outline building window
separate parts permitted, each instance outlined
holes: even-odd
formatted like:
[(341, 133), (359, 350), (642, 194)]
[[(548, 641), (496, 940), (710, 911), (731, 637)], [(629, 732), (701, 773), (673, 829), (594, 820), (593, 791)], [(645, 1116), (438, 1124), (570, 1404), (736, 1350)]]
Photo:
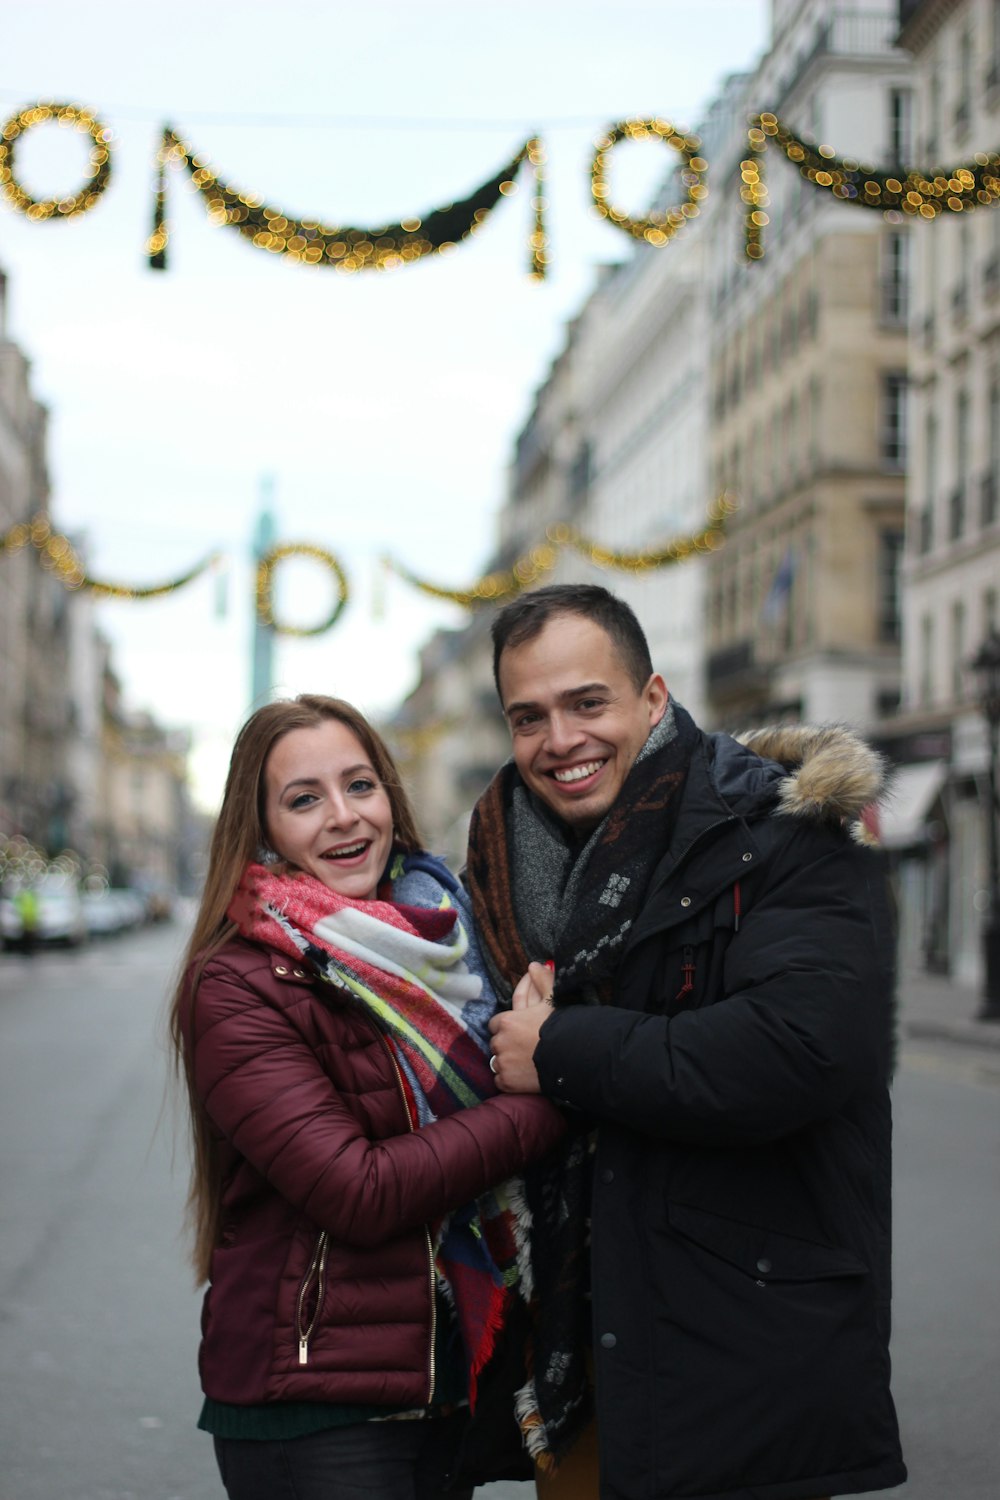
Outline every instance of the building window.
[(902, 530), (887, 529), (880, 532), (878, 562), (878, 636), (880, 641), (894, 644), (899, 642), (901, 634), (901, 566), (904, 539)]
[(939, 60), (935, 60), (931, 66), (928, 79), (927, 117), (924, 149), (931, 159), (936, 159), (936, 154), (940, 154), (941, 116), (941, 66)]
[(980, 522), (984, 528), (993, 525), (1000, 516), (1000, 369), (994, 369), (991, 378), (988, 400), (989, 430), (989, 466), (982, 485)]
[(898, 469), (906, 467), (906, 418), (907, 384), (905, 373), (891, 373), (883, 376), (881, 449), (883, 462), (888, 466)]
[(929, 705), (933, 700), (933, 652), (934, 642), (933, 619), (930, 615), (924, 615), (921, 620), (920, 636), (919, 697), (921, 705)]
[(983, 637), (998, 629), (998, 594), (996, 588), (989, 588), (983, 593), (982, 610), (982, 631)]
[(892, 165), (909, 169), (912, 165), (912, 96), (909, 89), (890, 88), (888, 98), (889, 159)]
[(932, 413), (928, 416), (925, 433), (925, 473), (924, 477), (925, 491), (924, 507), (921, 516), (918, 543), (919, 550), (923, 555), (930, 551), (933, 545), (934, 519), (938, 481), (938, 425), (936, 416)]
[(963, 601), (957, 601), (952, 604), (951, 617), (951, 693), (953, 701), (960, 702), (963, 697), (966, 649), (965, 642), (965, 606)]
[(905, 324), (908, 315), (909, 295), (909, 233), (904, 230), (891, 230), (885, 235), (882, 247), (881, 316), (882, 322), (894, 325)]
[(953, 542), (962, 536), (966, 528), (969, 450), (970, 404), (968, 392), (963, 389), (958, 392), (955, 405), (954, 460), (955, 486), (950, 497), (949, 510), (949, 537)]
[(814, 377), (810, 383), (809, 402), (809, 420), (810, 461), (814, 471), (820, 467), (822, 455), (821, 410), (822, 391), (819, 377)]
[(956, 100), (954, 123), (957, 130), (962, 131), (968, 128), (970, 118), (973, 89), (973, 62), (974, 56), (972, 31), (967, 27), (961, 34), (959, 44), (958, 96)]

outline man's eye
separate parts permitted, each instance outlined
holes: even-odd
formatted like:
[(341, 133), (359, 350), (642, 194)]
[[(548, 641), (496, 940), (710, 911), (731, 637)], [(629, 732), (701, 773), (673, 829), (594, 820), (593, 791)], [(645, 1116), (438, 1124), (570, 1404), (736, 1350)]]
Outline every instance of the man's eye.
[(579, 700), (576, 706), (578, 710), (589, 711), (603, 707), (603, 700), (592, 698)]
[(513, 721), (513, 727), (516, 729), (521, 729), (534, 727), (539, 721), (539, 716), (536, 714), (523, 714), (517, 716)]

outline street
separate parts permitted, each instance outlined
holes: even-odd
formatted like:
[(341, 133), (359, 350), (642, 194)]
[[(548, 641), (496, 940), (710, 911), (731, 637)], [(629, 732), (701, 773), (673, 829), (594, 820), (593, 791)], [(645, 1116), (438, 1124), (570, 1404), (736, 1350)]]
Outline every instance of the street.
[[(187, 1271), (181, 1221), (186, 1176), (181, 1116), (166, 1096), (165, 1000), (183, 936), (175, 924), (69, 954), (0, 957), (0, 1286), (2, 1410), (0, 1417), (0, 1500), (220, 1500), (210, 1439), (194, 1429), (201, 1396), (195, 1367), (199, 1300)], [(1000, 1238), (1000, 1049), (924, 1039), (904, 1042), (896, 1092), (895, 1390), (911, 1479), (897, 1494), (909, 1500), (993, 1500), (1000, 1468), (996, 1400), (1000, 1385), (1000, 1301), (995, 1260)], [(528, 1500), (532, 1487), (506, 1484), (479, 1491), (485, 1500)]]

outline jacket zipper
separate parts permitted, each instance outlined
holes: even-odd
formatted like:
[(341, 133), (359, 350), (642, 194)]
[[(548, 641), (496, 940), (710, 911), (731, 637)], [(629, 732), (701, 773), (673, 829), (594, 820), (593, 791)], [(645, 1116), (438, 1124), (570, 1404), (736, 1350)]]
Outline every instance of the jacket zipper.
[[(429, 1379), (427, 1405), (432, 1402), (436, 1380), (436, 1324), (437, 1320), (436, 1283), (434, 1267), (433, 1247), (429, 1230), (425, 1223), (424, 1232), (428, 1266), (431, 1314), (431, 1330), (428, 1373)], [(399, 1067), (390, 1045), (381, 1031), (376, 1028), (376, 1033), (388, 1056), (394, 1072), (409, 1129), (412, 1134), (414, 1128), (410, 1116), (405, 1089)]]
[[(296, 1326), (299, 1348), (299, 1365), (305, 1365), (308, 1361), (308, 1347), (318, 1319), (323, 1299), (329, 1238), (326, 1231), (322, 1231), (318, 1237), (311, 1261), (299, 1291), (296, 1313)], [(315, 1279), (317, 1288), (316, 1303), (308, 1326), (303, 1327), (303, 1314), (306, 1298)]]

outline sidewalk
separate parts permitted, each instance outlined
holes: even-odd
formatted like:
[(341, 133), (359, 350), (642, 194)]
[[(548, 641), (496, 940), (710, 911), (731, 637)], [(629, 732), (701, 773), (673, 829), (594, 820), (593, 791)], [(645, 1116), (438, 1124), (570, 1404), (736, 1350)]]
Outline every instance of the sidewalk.
[(982, 996), (978, 989), (958, 984), (944, 976), (912, 971), (899, 974), (899, 1028), (901, 1037), (943, 1039), (963, 1044), (1000, 1050), (1000, 1022), (984, 1022), (976, 1019), (982, 1004)]

